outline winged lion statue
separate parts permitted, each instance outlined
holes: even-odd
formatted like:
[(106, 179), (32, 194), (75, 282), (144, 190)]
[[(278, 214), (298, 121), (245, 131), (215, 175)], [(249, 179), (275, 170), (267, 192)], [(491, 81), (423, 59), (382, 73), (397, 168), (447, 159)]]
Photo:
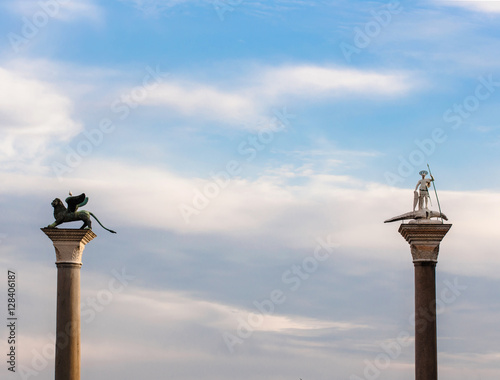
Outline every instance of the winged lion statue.
[(54, 209), (54, 215), (55, 221), (46, 227), (49, 228), (54, 228), (63, 223), (82, 220), (84, 224), (79, 229), (84, 229), (86, 228), (91, 229), (91, 216), (106, 230), (112, 233), (117, 233), (110, 229), (106, 228), (92, 212), (84, 210), (78, 211), (78, 208), (87, 205), (89, 198), (83, 193), (73, 197), (70, 191), (70, 196), (65, 199), (65, 201), (68, 206), (67, 208), (59, 198), (54, 199), (51, 204)]

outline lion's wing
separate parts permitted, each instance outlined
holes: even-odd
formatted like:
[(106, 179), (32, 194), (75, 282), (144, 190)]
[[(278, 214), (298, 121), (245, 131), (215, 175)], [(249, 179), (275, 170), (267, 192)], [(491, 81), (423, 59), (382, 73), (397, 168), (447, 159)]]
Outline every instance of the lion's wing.
[(83, 193), (77, 196), (71, 196), (66, 198), (65, 201), (68, 205), (68, 212), (76, 212), (78, 208), (78, 207), (86, 205), (88, 201), (88, 197), (86, 197), (85, 193)]

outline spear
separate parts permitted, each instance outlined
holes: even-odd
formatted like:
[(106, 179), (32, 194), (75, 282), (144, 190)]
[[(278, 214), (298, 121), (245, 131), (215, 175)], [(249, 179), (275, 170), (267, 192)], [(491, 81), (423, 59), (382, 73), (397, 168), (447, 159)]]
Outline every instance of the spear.
[(437, 194), (437, 190), (436, 190), (434, 178), (433, 178), (429, 164), (427, 164), (428, 170), (429, 170), (429, 174), (433, 180), (432, 182), (435, 193), (438, 206), (441, 217), (442, 223), (444, 223), (442, 216), (442, 214), (439, 199)]

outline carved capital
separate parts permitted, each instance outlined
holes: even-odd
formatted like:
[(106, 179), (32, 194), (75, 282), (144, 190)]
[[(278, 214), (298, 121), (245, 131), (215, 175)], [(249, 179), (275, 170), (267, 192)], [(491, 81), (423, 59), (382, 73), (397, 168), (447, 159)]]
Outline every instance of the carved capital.
[(412, 257), (414, 263), (425, 262), (432, 262), (437, 263), (440, 243), (452, 225), (450, 224), (401, 224), (399, 231), (406, 240), (410, 244)]
[(56, 258), (56, 264), (63, 263), (82, 264), (82, 254), (86, 244), (95, 238), (96, 236), (91, 230), (81, 229), (68, 229), (46, 228), (42, 228), (42, 230), (52, 241), (55, 248)]

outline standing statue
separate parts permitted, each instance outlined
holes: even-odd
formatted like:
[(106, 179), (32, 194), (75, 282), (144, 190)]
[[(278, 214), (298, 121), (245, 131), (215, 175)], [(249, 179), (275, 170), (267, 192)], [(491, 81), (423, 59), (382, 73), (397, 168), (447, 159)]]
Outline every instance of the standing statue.
[[(428, 209), (428, 203), (430, 198), (428, 190), (434, 180), (433, 176), (431, 174), (431, 179), (425, 177), (429, 173), (424, 170), (419, 172), (422, 178), (418, 181), (414, 191), (414, 195), (413, 212), (418, 204), (418, 210), (422, 210), (424, 207), (425, 202), (425, 209)], [(419, 192), (416, 191), (419, 189)]]
[(84, 210), (78, 211), (78, 208), (88, 204), (88, 197), (83, 193), (77, 196), (72, 196), (72, 192), (65, 200), (68, 206), (67, 209), (59, 198), (54, 199), (51, 204), (54, 209), (54, 214), (55, 222), (45, 228), (54, 228), (63, 223), (81, 220), (85, 223), (79, 229), (84, 229), (86, 228), (91, 229), (91, 216), (106, 230), (112, 233), (116, 233), (116, 232), (105, 227), (92, 212)]
[[(410, 223), (442, 223), (442, 220), (448, 220), (445, 214), (440, 211), (442, 210), (436, 211), (429, 210), (428, 205), (430, 199), (428, 190), (432, 183), (434, 183), (434, 178), (431, 173), (429, 178), (425, 178), (428, 172), (424, 170), (419, 172), (422, 178), (418, 181), (414, 191), (413, 207), (413, 211), (388, 219), (384, 223), (392, 222), (402, 220), (411, 220)], [(431, 218), (441, 218), (441, 221), (431, 220)], [(418, 203), (418, 211), (416, 209)], [(439, 206), (439, 200), (437, 199), (438, 203)], [(437, 197), (437, 191), (435, 196)]]

